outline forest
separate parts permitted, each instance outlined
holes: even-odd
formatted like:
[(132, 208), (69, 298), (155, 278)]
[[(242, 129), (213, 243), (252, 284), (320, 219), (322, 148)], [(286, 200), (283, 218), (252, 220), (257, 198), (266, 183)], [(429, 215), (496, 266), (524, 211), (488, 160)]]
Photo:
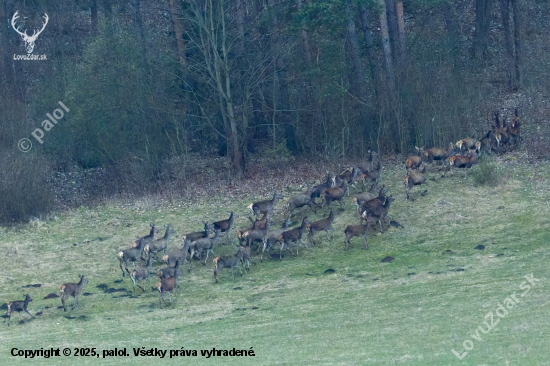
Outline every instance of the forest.
[[(414, 151), (414, 146), (442, 147), (466, 137), (478, 139), (491, 127), (495, 110), (508, 121), (517, 107), (524, 121), (524, 144), (533, 158), (547, 156), (548, 131), (546, 98), (550, 84), (544, 76), (549, 74), (548, 2), (513, 0), (423, 0), (419, 1), (379, 0), (301, 0), (83, 1), (1, 1), (0, 8), (0, 42), (2, 57), (0, 64), (0, 166), (0, 193), (7, 199), (0, 204), (0, 221), (15, 224), (46, 213), (59, 204), (79, 205), (100, 197), (131, 196), (152, 192), (163, 194), (183, 191), (212, 179), (226, 184), (250, 179), (250, 169), (276, 160), (283, 165), (298, 161), (344, 163), (365, 157), (370, 150), (404, 159)], [(71, 199), (58, 191), (74, 178), (77, 191)], [(26, 138), (33, 144), (28, 153), (16, 147)], [(59, 121), (45, 117), (57, 109), (65, 114)], [(31, 53), (25, 38), (37, 32)], [(32, 54), (36, 59), (21, 59)]]

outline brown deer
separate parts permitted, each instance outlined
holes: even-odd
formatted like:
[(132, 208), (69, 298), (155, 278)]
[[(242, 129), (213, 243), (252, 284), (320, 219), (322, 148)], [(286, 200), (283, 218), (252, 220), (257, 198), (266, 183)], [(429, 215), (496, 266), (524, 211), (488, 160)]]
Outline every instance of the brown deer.
[(506, 131), (506, 124), (504, 120), (501, 127), (501, 125), (499, 119), (499, 115), (498, 111), (494, 113), (495, 122), (494, 129), (494, 133), (495, 139), (497, 143), (497, 153), (501, 153), (502, 151), (501, 146), (504, 147), (507, 145), (509, 139), (509, 135)]
[(125, 274), (122, 268), (122, 264), (124, 261), (126, 270), (129, 274), (128, 265), (131, 260), (133, 263), (133, 267), (135, 267), (135, 261), (140, 260), (142, 256), (142, 253), (144, 249), (144, 243), (141, 239), (138, 246), (134, 248), (127, 249), (119, 251), (117, 255), (119, 260), (120, 268), (124, 278)]
[(226, 244), (228, 244), (229, 236), (230, 231), (234, 222), (235, 218), (238, 218), (238, 215), (234, 214), (234, 212), (231, 212), (229, 218), (225, 220), (218, 221), (213, 223), (214, 230), (219, 230), (221, 234), (222, 233), (225, 233), (226, 237)]
[(315, 204), (315, 198), (320, 198), (322, 192), (332, 187), (332, 180), (330, 175), (327, 170), (327, 175), (326, 180), (324, 183), (314, 186), (311, 190), (311, 194), (310, 196), (313, 203)]
[(469, 168), (474, 164), (477, 162), (477, 155), (475, 151), (476, 150), (470, 150), (468, 156), (454, 156), (450, 158), (451, 173), (453, 173), (452, 168), (454, 167), (464, 169), (465, 173), (465, 178), (467, 178), (467, 168)]
[(245, 234), (249, 231), (253, 230), (257, 230), (265, 228), (271, 218), (269, 214), (266, 212), (261, 219), (255, 219), (254, 221), (250, 215), (249, 219), (252, 223), (252, 227), (248, 229), (241, 230), (236, 233), (236, 235), (239, 241), (239, 245), (243, 245), (243, 244), (246, 240)]
[(448, 157), (453, 154), (454, 150), (454, 146), (451, 142), (449, 146), (447, 149), (441, 148), (433, 148), (429, 149), (424, 152), (424, 159), (425, 159), (430, 163), (431, 163), (435, 160), (441, 161), (444, 165), (444, 160)]
[(360, 175), (361, 171), (360, 169), (354, 167), (350, 170), (347, 170), (338, 175), (336, 175), (333, 179), (333, 185), (336, 186), (340, 186), (344, 180), (345, 181), (347, 182), (347, 194), (349, 197), (349, 189), (350, 185), (353, 186), (356, 191), (357, 191), (357, 189), (354, 184), (355, 181), (358, 175)]
[(84, 275), (80, 275), (80, 281), (77, 283), (68, 283), (61, 285), (59, 290), (61, 294), (61, 301), (65, 311), (67, 311), (65, 301), (70, 296), (74, 298), (75, 302), (73, 306), (73, 311), (77, 307), (78, 303), (78, 297), (83, 288), (83, 286), (89, 282), (88, 279), (84, 278)]
[(150, 253), (156, 257), (156, 253), (163, 251), (162, 252), (164, 256), (170, 237), (176, 231), (170, 229), (169, 225), (165, 225), (165, 233), (163, 238), (158, 239), (144, 246), (144, 253), (147, 257)]
[(294, 210), (301, 207), (305, 206), (309, 206), (312, 211), (316, 214), (316, 206), (311, 197), (311, 190), (308, 184), (308, 190), (303, 193), (301, 193), (288, 199), (286, 205), (287, 212), (286, 213), (286, 220), (289, 220)]
[(330, 208), (330, 205), (332, 201), (338, 201), (341, 206), (344, 206), (344, 202), (341, 200), (344, 198), (346, 190), (348, 185), (346, 180), (343, 180), (340, 186), (330, 188), (325, 190), (321, 195), (324, 195), (325, 200), (328, 207)]
[(386, 217), (388, 212), (390, 208), (390, 204), (395, 200), (392, 196), (388, 196), (386, 199), (385, 203), (383, 206), (374, 208), (374, 209), (364, 211), (361, 216), (364, 220), (368, 220), (368, 217), (371, 216), (374, 218), (378, 218), (378, 222), (380, 226), (381, 232), (383, 232), (382, 220)]
[(177, 276), (181, 276), (182, 274), (181, 270), (179, 270), (179, 260), (175, 260), (175, 265), (174, 267), (170, 267), (159, 269), (157, 273), (158, 277), (162, 280), (171, 277), (176, 277), (176, 273), (177, 271)]
[(376, 209), (384, 205), (386, 198), (385, 189), (381, 188), (379, 191), (378, 197), (372, 199), (368, 201), (366, 201), (361, 204), (360, 205), (357, 201), (355, 202), (358, 214), (361, 219), (360, 223), (364, 222), (363, 221), (362, 213), (365, 211), (368, 211)]
[[(165, 292), (168, 292), (170, 295), (170, 301), (171, 303), (172, 293), (176, 298), (176, 289), (177, 285), (178, 271), (174, 271), (174, 277), (165, 278), (160, 280), (155, 286), (160, 293), (159, 300), (159, 305), (162, 309), (162, 301), (167, 305), (164, 299)], [(178, 266), (178, 262), (176, 262), (176, 267)]]
[(514, 142), (516, 145), (521, 142), (521, 137), (520, 130), (521, 122), (518, 114), (518, 110), (519, 109), (515, 108), (515, 114), (513, 118), (511, 119), (510, 124), (507, 128), (506, 132), (507, 132), (510, 138), (514, 140)]
[(217, 274), (221, 269), (226, 268), (231, 269), (232, 275), (234, 281), (234, 268), (238, 266), (240, 262), (242, 269), (240, 268), (241, 277), (243, 268), (246, 274), (246, 268), (245, 270), (243, 260), (244, 256), (243, 247), (239, 247), (237, 253), (233, 256), (229, 256), (221, 257), (219, 256), (213, 259), (215, 266), (214, 272), (215, 282), (218, 283), (218, 279)]
[(137, 281), (137, 287), (139, 287), (144, 293), (145, 291), (140, 285), (140, 283), (144, 280), (146, 285), (152, 265), (152, 260), (153, 260), (151, 255), (150, 253), (147, 257), (147, 259), (146, 266), (135, 269), (130, 273), (130, 277), (133, 283), (133, 292), (135, 295), (136, 283)]
[(192, 259), (195, 253), (199, 259), (204, 251), (206, 251), (206, 257), (203, 265), (206, 265), (206, 260), (207, 262), (209, 251), (214, 255), (213, 248), (217, 242), (219, 238), (220, 234), (220, 230), (215, 230), (215, 235), (211, 238), (203, 238), (198, 240), (191, 243), (190, 248), (191, 250), (189, 272), (191, 268)]
[(344, 232), (346, 236), (345, 243), (345, 250), (347, 250), (347, 245), (351, 245), (350, 240), (352, 237), (359, 236), (363, 237), (364, 243), (367, 250), (368, 250), (368, 243), (366, 238), (369, 228), (371, 228), (373, 221), (372, 217), (368, 216), (366, 220), (366, 225), (348, 225)]
[(379, 189), (378, 185), (375, 183), (373, 183), (368, 191), (360, 194), (354, 195), (356, 196), (352, 200), (357, 207), (358, 203), (360, 205), (365, 202), (375, 198), (377, 197)]
[(130, 248), (135, 248), (139, 245), (140, 241), (142, 241), (144, 246), (154, 240), (154, 235), (159, 232), (158, 231), (154, 224), (150, 224), (151, 229), (149, 234), (140, 238), (139, 237), (131, 244)]
[(361, 175), (361, 179), (363, 183), (362, 183), (364, 188), (365, 187), (367, 183), (374, 181), (374, 182), (378, 183), (378, 182), (380, 178), (381, 168), (380, 161), (378, 161), (377, 167), (374, 169), (368, 172)]
[(328, 217), (311, 223), (306, 226), (309, 232), (308, 236), (312, 244), (315, 245), (313, 238), (315, 234), (320, 231), (326, 231), (327, 240), (331, 240), (328, 235), (328, 230), (332, 230), (332, 224), (334, 220), (334, 213), (331, 209)]
[(266, 236), (268, 231), (269, 225), (269, 223), (266, 223), (266, 224), (262, 229), (252, 230), (247, 231), (243, 236), (246, 242), (246, 246), (250, 248), (253, 243), (257, 241), (263, 242), (264, 237)]
[(472, 138), (465, 138), (463, 139), (458, 141), (455, 145), (457, 150), (464, 155), (464, 153), (469, 151), (471, 149), (475, 148), (478, 141)]
[(203, 231), (193, 232), (187, 234), (183, 236), (184, 245), (186, 243), (190, 243), (199, 239), (208, 237), (209, 233), (213, 230), (214, 226), (214, 224), (207, 224), (207, 222), (203, 222), (204, 226), (204, 227)]
[(258, 217), (262, 214), (268, 212), (272, 212), (278, 200), (285, 198), (281, 195), (275, 192), (272, 199), (270, 200), (266, 200), (257, 202), (250, 205), (248, 207), (252, 214)]
[(407, 159), (405, 163), (407, 171), (409, 170), (418, 169), (419, 167), (422, 163), (422, 158), (424, 151), (424, 147), (420, 148), (419, 149), (416, 145), (415, 148), (418, 152), (418, 156), (412, 156)]
[[(26, 299), (17, 301), (9, 302), (7, 304), (7, 312), (6, 314), (7, 318), (8, 326), (10, 326), (11, 314), (13, 312), (18, 312), (19, 319), (20, 321), (21, 311), (25, 311), (28, 314), (33, 318), (35, 317), (28, 311), (27, 307), (29, 302), (32, 302), (33, 300), (28, 294), (24, 294), (25, 298)], [(5, 319), (4, 324), (6, 321)]]
[[(412, 186), (426, 184), (424, 185), (428, 186), (425, 175), (421, 172), (411, 172), (406, 176), (404, 178), (404, 184), (407, 197), (408, 201), (410, 197), (410, 192), (413, 187)], [(453, 158), (452, 156), (451, 159)]]
[(288, 222), (284, 221), (281, 229), (278, 230), (267, 235), (263, 240), (263, 246), (262, 253), (260, 259), (261, 262), (263, 262), (263, 256), (264, 252), (269, 251), (274, 244), (279, 242), (279, 239), (280, 235), (288, 229)]
[(299, 248), (299, 242), (301, 242), (307, 247), (307, 246), (302, 239), (303, 233), (306, 229), (306, 226), (311, 222), (307, 221), (307, 216), (303, 218), (301, 226), (284, 232), (279, 236), (279, 242), (281, 243), (280, 252), (280, 260), (282, 260), (282, 252), (285, 245), (289, 246), (293, 242), (297, 242), (297, 252), (296, 256), (298, 256)]

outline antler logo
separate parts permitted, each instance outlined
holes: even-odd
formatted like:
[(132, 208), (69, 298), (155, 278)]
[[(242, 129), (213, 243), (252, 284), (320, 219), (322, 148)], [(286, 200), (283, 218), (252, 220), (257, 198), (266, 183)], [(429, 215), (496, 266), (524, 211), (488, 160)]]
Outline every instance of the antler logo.
[(25, 33), (28, 31), (21, 32), (15, 25), (15, 20), (20, 17), (18, 15), (18, 10), (13, 16), (11, 22), (11, 24), (13, 28), (16, 32), (22, 36), (23, 40), (25, 43), (25, 47), (28, 54), (32, 53), (35, 45), (35, 42), (37, 38), (41, 33), (43, 31), (47, 24), (49, 19), (47, 15), (46, 13), (44, 17), (45, 19), (45, 23), (43, 23), (43, 27), (40, 31), (34, 30), (33, 35), (29, 36)]

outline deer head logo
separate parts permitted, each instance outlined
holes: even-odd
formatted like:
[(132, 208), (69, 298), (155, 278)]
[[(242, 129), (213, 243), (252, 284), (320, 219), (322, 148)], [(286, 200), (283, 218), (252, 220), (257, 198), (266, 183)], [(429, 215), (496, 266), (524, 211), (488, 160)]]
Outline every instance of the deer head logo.
[(23, 40), (25, 43), (25, 47), (28, 54), (32, 53), (35, 45), (35, 41), (38, 36), (43, 31), (47, 24), (49, 19), (47, 15), (46, 13), (44, 17), (45, 18), (45, 22), (44, 22), (41, 30), (40, 31), (34, 30), (33, 35), (29, 36), (25, 33), (28, 31), (21, 32), (15, 25), (15, 20), (20, 17), (18, 15), (18, 10), (13, 16), (11, 22), (11, 24), (13, 28), (16, 32), (22, 36)]

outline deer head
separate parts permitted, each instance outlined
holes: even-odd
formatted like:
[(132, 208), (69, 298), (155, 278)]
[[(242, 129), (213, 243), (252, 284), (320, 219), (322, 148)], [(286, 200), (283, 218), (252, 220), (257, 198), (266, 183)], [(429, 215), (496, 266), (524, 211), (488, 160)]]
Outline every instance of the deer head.
[(43, 27), (40, 31), (34, 30), (33, 35), (29, 37), (26, 33), (26, 29), (25, 32), (21, 32), (15, 25), (15, 20), (20, 17), (18, 15), (18, 10), (13, 16), (11, 22), (11, 24), (13, 28), (16, 32), (22, 36), (23, 40), (25, 43), (25, 47), (28, 54), (32, 53), (35, 45), (35, 41), (39, 34), (43, 31), (47, 24), (49, 19), (47, 15), (46, 13), (44, 17), (45, 19), (45, 23), (43, 23)]

